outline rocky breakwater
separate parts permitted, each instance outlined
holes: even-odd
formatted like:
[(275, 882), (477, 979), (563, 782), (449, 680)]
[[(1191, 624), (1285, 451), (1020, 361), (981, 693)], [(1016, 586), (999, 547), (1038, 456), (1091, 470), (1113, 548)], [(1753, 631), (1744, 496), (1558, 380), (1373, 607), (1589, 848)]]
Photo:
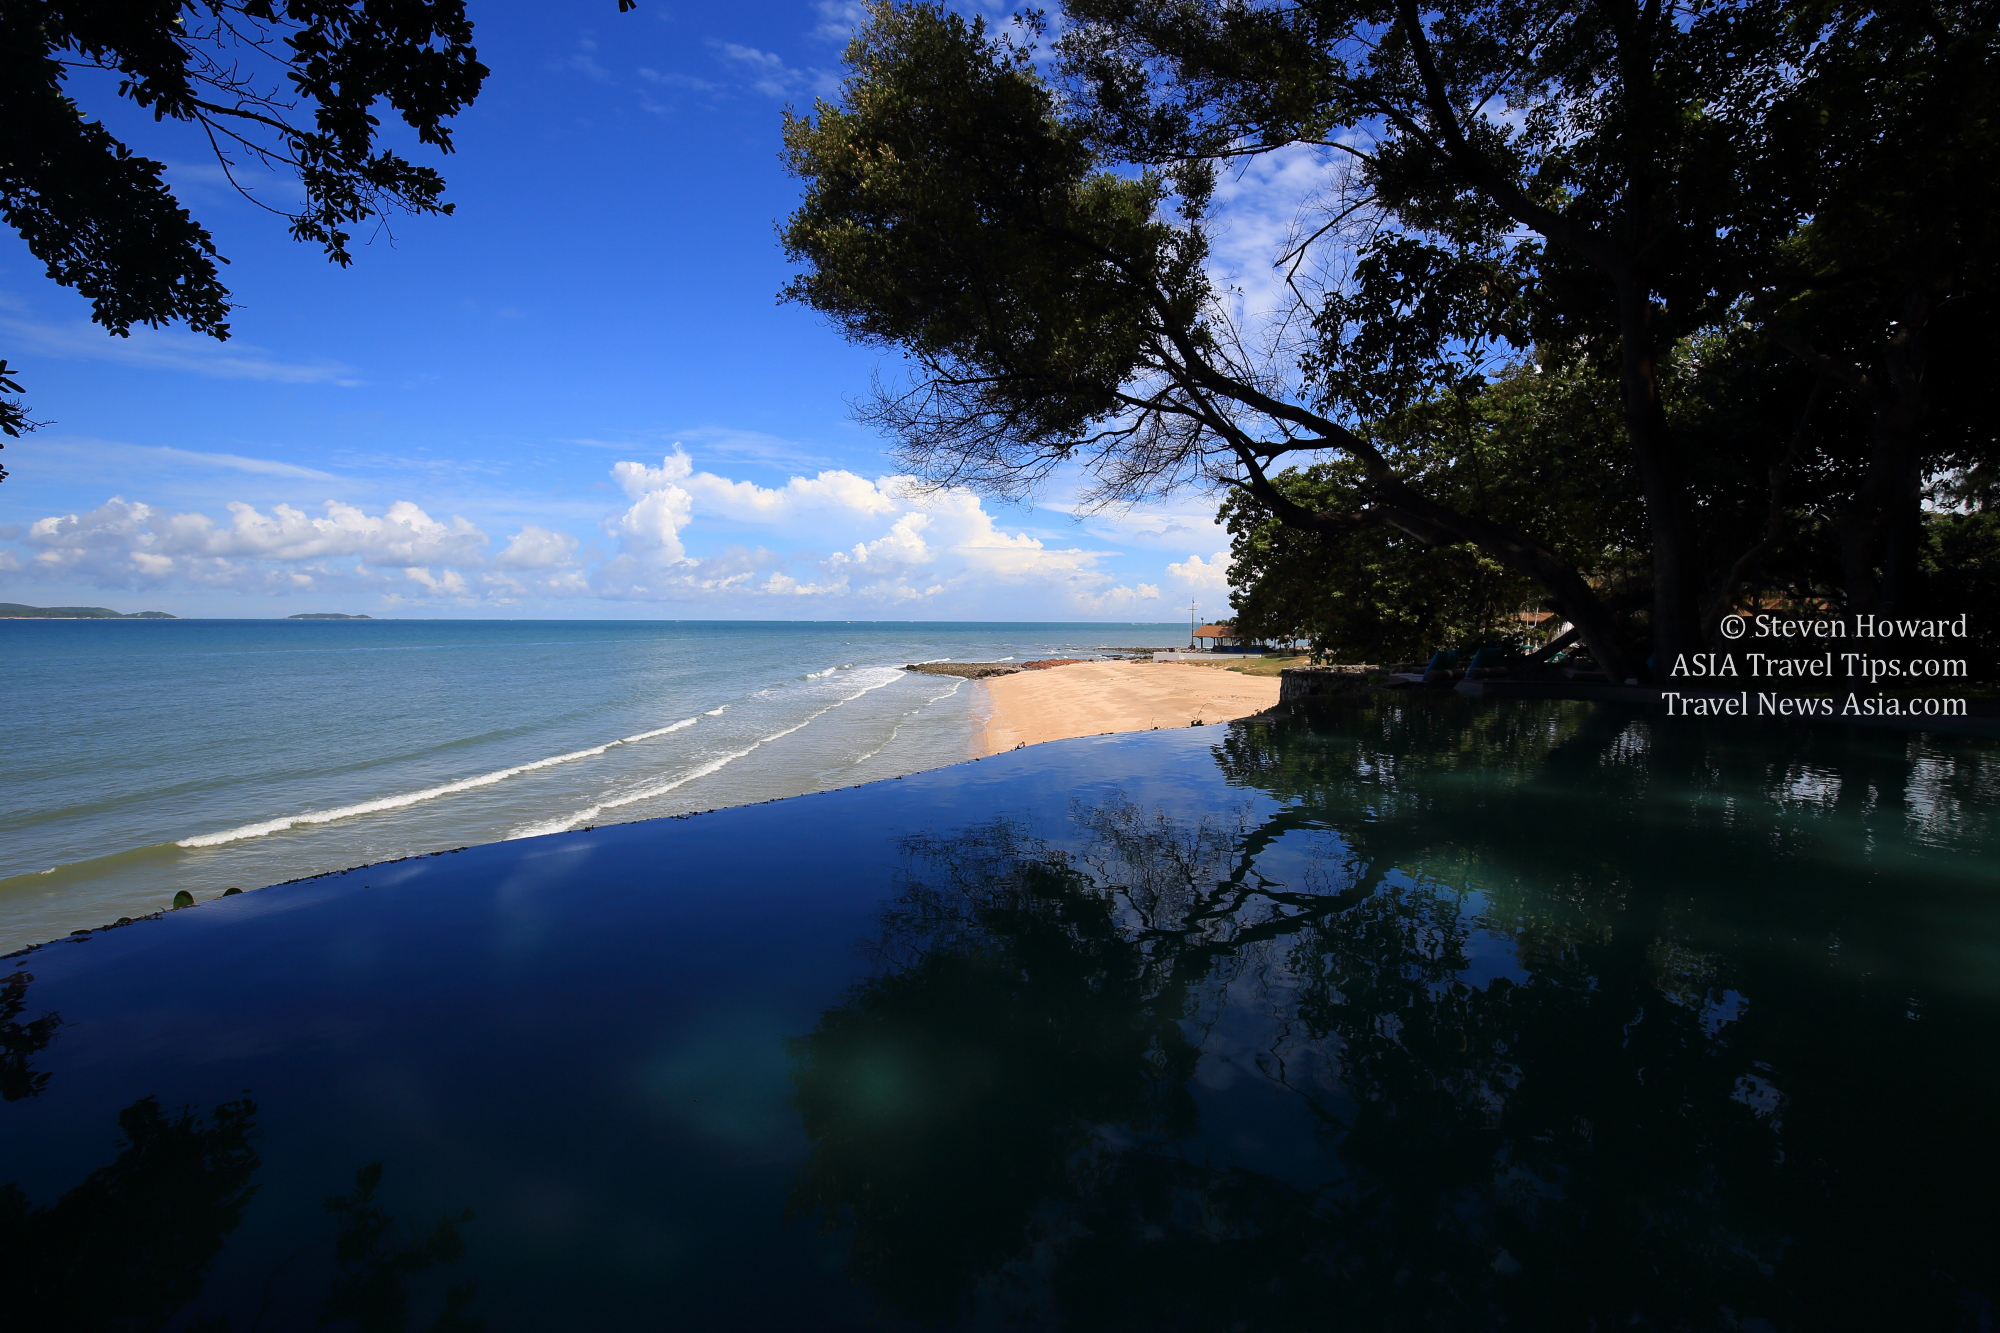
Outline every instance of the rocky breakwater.
[(1081, 662), (1088, 659), (1040, 659), (1016, 663), (972, 663), (938, 662), (906, 664), (904, 670), (926, 674), (953, 676), (971, 679), (977, 679), (1014, 674), (1026, 670), (1038, 670)]

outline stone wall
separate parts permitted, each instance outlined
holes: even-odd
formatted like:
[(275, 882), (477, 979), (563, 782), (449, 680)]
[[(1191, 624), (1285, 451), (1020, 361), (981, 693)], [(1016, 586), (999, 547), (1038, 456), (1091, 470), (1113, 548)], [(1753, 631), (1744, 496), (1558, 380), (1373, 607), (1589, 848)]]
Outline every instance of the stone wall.
[(1302, 702), (1309, 700), (1347, 696), (1362, 693), (1369, 689), (1368, 675), (1381, 668), (1366, 666), (1331, 665), (1327, 666), (1301, 666), (1284, 668), (1280, 673), (1280, 705)]

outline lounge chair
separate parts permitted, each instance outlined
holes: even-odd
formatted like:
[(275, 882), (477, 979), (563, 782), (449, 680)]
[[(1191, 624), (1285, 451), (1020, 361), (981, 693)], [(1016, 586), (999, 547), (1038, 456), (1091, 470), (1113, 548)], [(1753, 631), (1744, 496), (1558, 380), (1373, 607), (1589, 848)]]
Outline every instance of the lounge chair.
[(1436, 653), (1422, 672), (1389, 673), (1388, 680), (1391, 685), (1424, 685), (1447, 684), (1451, 682), (1458, 657), (1457, 650), (1442, 650)]
[(1508, 668), (1502, 664), (1507, 651), (1502, 645), (1490, 645), (1477, 650), (1464, 674), (1466, 679), (1481, 679), (1503, 676)]

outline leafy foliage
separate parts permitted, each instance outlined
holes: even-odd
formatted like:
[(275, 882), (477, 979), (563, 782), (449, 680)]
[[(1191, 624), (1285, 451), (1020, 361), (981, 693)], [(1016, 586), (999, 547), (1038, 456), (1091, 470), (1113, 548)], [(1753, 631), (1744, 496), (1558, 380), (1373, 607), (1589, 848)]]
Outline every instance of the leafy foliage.
[[(1491, 514), (1531, 532), (1609, 593), (1643, 586), (1644, 516), (1632, 499), (1613, 388), (1587, 361), (1512, 369), (1476, 394), (1426, 401), (1382, 422), (1377, 440), (1400, 467), (1460, 509)], [(1288, 526), (1248, 494), (1226, 499), (1220, 516), (1233, 536), (1231, 579), (1239, 626), (1256, 635), (1308, 637), (1317, 655), (1351, 663), (1423, 659), (1438, 649), (1474, 646), (1520, 638), (1515, 612), (1541, 603), (1540, 589), (1466, 543), (1427, 544), (1394, 528), (1367, 528), (1336, 536)], [(1344, 510), (1361, 504), (1367, 478), (1349, 461), (1337, 460), (1277, 474), (1272, 482), (1299, 505), (1312, 510)]]
[[(1095, 421), (1118, 411), (1158, 329), (1157, 300), (1185, 324), (1201, 290), (1200, 246), (1153, 217), (1166, 192), (1159, 177), (1122, 178), (1102, 170), (1077, 128), (1058, 119), (1053, 98), (1020, 49), (988, 37), (982, 24), (929, 6), (882, 8), (850, 48), (843, 106), (820, 105), (813, 120), (786, 113), (786, 162), (807, 184), (805, 199), (782, 233), (787, 255), (810, 267), (784, 293), (831, 316), (856, 340), (902, 347), (925, 366), (925, 383), (914, 395), (881, 400), (876, 418), (900, 432), (910, 455), (935, 463), (944, 445), (956, 450), (951, 476), (1016, 491), (1071, 455)], [(1017, 473), (1010, 450), (1026, 447), (1034, 460)]]
[[(859, 338), (911, 354), (914, 385), (879, 393), (863, 415), (892, 434), (909, 466), (932, 481), (1021, 494), (1065, 464), (1082, 465), (1100, 502), (1137, 500), (1186, 483), (1219, 485), (1322, 547), (1369, 528), (1376, 558), (1406, 542), (1480, 550), (1454, 577), (1496, 566), (1537, 586), (1619, 676), (1701, 641), (1743, 589), (1783, 585), (1861, 609), (1909, 598), (1922, 486), (1991, 473), (1993, 430), (1918, 371), (1943, 349), (1951, 302), (1985, 310), (1991, 95), (1998, 6), (1736, 0), (1652, 5), (1526, 0), (1244, 6), (1224, 0), (1069, 0), (1049, 88), (1020, 48), (929, 4), (873, 6), (840, 101), (788, 122), (789, 163), (808, 188), (785, 240), (806, 271), (787, 290)], [(1624, 461), (1599, 479), (1646, 528), (1612, 571), (1580, 568), (1555, 538), (1571, 521), (1558, 507), (1501, 508), (1391, 442), (1405, 414), (1481, 414), (1489, 380), (1527, 362), (1583, 364), (1606, 386)], [(1202, 270), (1217, 172), (1301, 144), (1322, 152), (1326, 206), (1278, 262), (1295, 301), (1258, 344)], [(1888, 363), (1847, 376), (1882, 386), (1838, 404), (1822, 383), (1839, 369), (1815, 336)], [(1280, 460), (1338, 456), (1332, 490), (1279, 485)], [(1651, 612), (1614, 615), (1600, 594), (1630, 584), (1642, 556)], [(1926, 322), (1875, 337), (1895, 300)], [(1948, 273), (1918, 311), (1907, 274)], [(1953, 183), (1975, 174), (1983, 184), (1956, 200)]]

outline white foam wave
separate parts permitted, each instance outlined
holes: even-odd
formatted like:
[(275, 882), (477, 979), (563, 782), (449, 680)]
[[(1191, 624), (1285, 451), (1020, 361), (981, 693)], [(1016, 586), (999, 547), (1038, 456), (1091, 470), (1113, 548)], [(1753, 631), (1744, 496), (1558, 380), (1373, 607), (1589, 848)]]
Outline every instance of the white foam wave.
[[(933, 704), (954, 696), (966, 682), (962, 677), (954, 680), (950, 688), (941, 693), (930, 698), (917, 708), (906, 711), (902, 716), (906, 718), (914, 716)], [(877, 755), (896, 739), (904, 723), (898, 722), (881, 744), (857, 757), (850, 766), (858, 766)]]
[(712, 717), (721, 715), (729, 706), (725, 704), (714, 709), (706, 711), (703, 715)]
[(812, 713), (796, 724), (762, 737), (743, 748), (720, 756), (670, 780), (595, 804), (570, 816), (555, 818), (519, 828), (508, 834), (508, 841), (562, 832), (582, 823), (593, 822), (603, 813), (662, 796), (701, 778), (709, 776), (767, 744), (799, 731), (832, 710), (891, 683), (905, 674), (900, 669), (886, 668), (882, 679), (876, 680)]
[(854, 760), (850, 766), (857, 766), (874, 757), (894, 741), (903, 725), (899, 722), (892, 729), (888, 736), (877, 747), (862, 754)]
[(266, 835), (295, 827), (323, 824), (358, 816), (390, 811), (493, 784), (518, 775), (600, 755), (617, 746), (648, 739), (696, 724), (692, 717), (658, 729), (585, 749), (549, 757), (429, 788), (333, 809), (280, 817), (211, 834), (197, 835), (176, 842), (182, 848), (208, 847)]
[(698, 719), (688, 718), (664, 727), (622, 738), (618, 741), (610, 744), (631, 744), (675, 732), (696, 724)]

